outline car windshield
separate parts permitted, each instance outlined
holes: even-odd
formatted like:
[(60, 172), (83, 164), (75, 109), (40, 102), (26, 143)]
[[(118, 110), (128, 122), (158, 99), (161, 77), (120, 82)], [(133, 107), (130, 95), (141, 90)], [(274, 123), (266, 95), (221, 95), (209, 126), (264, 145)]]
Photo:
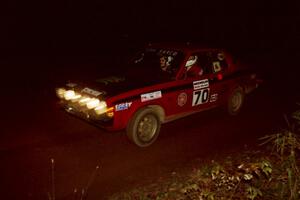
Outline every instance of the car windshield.
[(152, 78), (158, 81), (165, 81), (174, 79), (178, 71), (180, 64), (183, 59), (183, 53), (179, 51), (172, 50), (166, 49), (151, 48), (147, 48), (144, 50), (137, 54), (131, 62), (129, 66), (130, 66), (127, 72), (130, 76), (134, 76), (136, 80), (137, 79), (148, 80)]

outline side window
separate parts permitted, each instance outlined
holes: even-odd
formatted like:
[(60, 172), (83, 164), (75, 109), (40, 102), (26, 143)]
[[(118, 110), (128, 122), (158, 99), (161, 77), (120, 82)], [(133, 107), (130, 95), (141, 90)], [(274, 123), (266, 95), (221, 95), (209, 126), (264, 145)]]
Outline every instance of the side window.
[(160, 49), (157, 53), (156, 56), (158, 57), (160, 69), (162, 72), (166, 72), (169, 73), (170, 77), (174, 77), (176, 74), (178, 70), (183, 58), (183, 54), (181, 52), (169, 50)]
[(226, 61), (225, 54), (221, 51), (201, 51), (190, 56), (185, 64), (186, 73), (186, 77), (198, 77), (207, 74), (218, 73), (218, 72), (226, 70), (228, 68), (228, 64)]
[(188, 77), (198, 77), (204, 74), (202, 73), (204, 72), (202, 67), (199, 62), (199, 58), (198, 54), (194, 54), (190, 56), (187, 61), (185, 65), (186, 75)]
[(217, 73), (226, 69), (227, 67), (228, 69), (228, 64), (226, 61), (225, 55), (223, 52), (219, 51), (206, 51), (208, 52), (203, 52), (199, 53), (199, 62), (200, 66), (202, 66), (204, 73), (204, 74), (213, 73)]
[(200, 52), (199, 54), (198, 52), (199, 64), (203, 70), (203, 74), (207, 74), (212, 73), (212, 64), (211, 53), (209, 52)]
[(212, 63), (213, 73), (217, 73), (218, 72), (223, 71), (228, 68), (228, 63), (226, 61), (225, 54), (223, 52), (219, 51), (215, 52), (214, 51), (212, 58)]

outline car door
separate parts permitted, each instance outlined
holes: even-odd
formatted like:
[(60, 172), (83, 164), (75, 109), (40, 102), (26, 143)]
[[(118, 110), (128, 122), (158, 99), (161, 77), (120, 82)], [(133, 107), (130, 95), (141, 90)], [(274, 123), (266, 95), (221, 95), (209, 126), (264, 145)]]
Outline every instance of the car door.
[[(201, 69), (193, 70), (192, 69), (187, 67), (187, 63), (191, 63), (188, 58), (185, 62), (183, 70), (180, 79), (176, 81), (176, 85), (170, 88), (163, 92), (163, 96), (166, 92), (166, 107), (165, 105), (167, 115), (175, 115), (201, 111), (201, 110), (205, 110), (216, 106), (223, 102), (227, 86), (226, 87), (226, 82), (223, 78), (224, 69), (226, 68), (224, 63), (223, 57), (219, 56), (222, 60), (218, 60), (218, 52), (210, 51), (200, 51), (190, 55), (193, 56), (197, 56), (197, 62), (194, 63), (196, 67), (202, 68)], [(191, 70), (195, 73), (187, 73)]]
[(227, 65), (224, 55), (221, 51), (205, 51), (197, 52), (193, 55), (197, 57), (197, 61), (196, 65), (202, 69), (200, 70), (194, 70), (201, 73), (199, 74), (185, 77), (192, 83), (192, 87), (190, 91), (188, 91), (190, 102), (189, 101), (191, 111), (196, 111), (205, 110), (218, 105), (225, 101), (224, 99), (227, 88), (226, 82), (223, 78), (223, 73), (226, 71)]

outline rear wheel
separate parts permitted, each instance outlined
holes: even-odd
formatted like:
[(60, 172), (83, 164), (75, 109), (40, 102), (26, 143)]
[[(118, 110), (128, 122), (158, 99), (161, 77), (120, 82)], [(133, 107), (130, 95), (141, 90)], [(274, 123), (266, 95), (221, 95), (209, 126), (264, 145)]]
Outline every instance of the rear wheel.
[(244, 102), (244, 95), (245, 97), (243, 90), (240, 88), (236, 88), (231, 94), (229, 97), (227, 106), (228, 112), (231, 115), (237, 115), (240, 111)]
[(142, 147), (146, 147), (150, 145), (155, 141), (158, 136), (160, 129), (161, 123), (158, 117), (156, 112), (150, 108), (145, 108), (136, 112), (132, 118), (127, 126), (127, 134), (130, 140), (134, 142), (137, 146)]

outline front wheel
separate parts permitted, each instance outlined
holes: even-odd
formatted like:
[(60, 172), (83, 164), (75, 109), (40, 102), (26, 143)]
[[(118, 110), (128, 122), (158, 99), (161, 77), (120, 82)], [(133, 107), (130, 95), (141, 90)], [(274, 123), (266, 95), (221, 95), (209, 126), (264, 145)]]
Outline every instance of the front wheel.
[(160, 121), (155, 111), (154, 111), (150, 108), (145, 108), (136, 112), (128, 124), (126, 132), (130, 140), (134, 142), (137, 146), (142, 147), (146, 147), (152, 144), (157, 138), (160, 131), (161, 122)]
[(242, 89), (240, 88), (236, 88), (235, 91), (234, 89), (228, 99), (227, 108), (229, 114), (232, 115), (237, 115), (240, 111), (244, 102), (244, 93)]

